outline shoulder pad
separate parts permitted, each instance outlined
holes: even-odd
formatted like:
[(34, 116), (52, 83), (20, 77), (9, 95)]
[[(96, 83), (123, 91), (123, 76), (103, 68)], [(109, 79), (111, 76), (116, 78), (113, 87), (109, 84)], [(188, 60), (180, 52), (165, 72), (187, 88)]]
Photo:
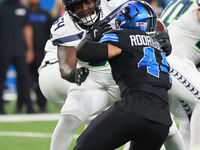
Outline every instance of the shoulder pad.
[(63, 15), (63, 16), (57, 19), (58, 20), (54, 22), (52, 26), (50, 32), (51, 30), (51, 34), (54, 36), (58, 36), (62, 35), (69, 26), (66, 26), (66, 25), (70, 20), (69, 16), (67, 15)]
[[(53, 45), (60, 45), (64, 44), (69, 45), (69, 43), (73, 43), (78, 40), (80, 40), (83, 36), (83, 34), (84, 30), (77, 27), (68, 14), (65, 14), (61, 17), (52, 25), (51, 30), (51, 40), (53, 43)], [(77, 43), (76, 44), (77, 46)]]

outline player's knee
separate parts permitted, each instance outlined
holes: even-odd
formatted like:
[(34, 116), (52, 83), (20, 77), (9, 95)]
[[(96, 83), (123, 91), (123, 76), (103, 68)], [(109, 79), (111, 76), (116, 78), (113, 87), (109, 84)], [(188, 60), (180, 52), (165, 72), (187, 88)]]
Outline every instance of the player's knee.
[(59, 121), (61, 125), (66, 126), (70, 129), (74, 131), (81, 125), (81, 121), (76, 117), (72, 115), (64, 114), (63, 113), (60, 117)]

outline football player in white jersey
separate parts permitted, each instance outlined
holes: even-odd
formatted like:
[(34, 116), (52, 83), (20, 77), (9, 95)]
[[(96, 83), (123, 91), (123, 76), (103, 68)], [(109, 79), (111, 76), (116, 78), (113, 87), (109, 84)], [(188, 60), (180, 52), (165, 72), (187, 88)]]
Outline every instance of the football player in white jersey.
[[(65, 91), (68, 96), (61, 110), (61, 116), (52, 136), (51, 150), (64, 150), (68, 149), (71, 143), (75, 131), (81, 124), (85, 122), (87, 118), (100, 112), (104, 110), (108, 106), (114, 102), (120, 99), (119, 94), (119, 90), (112, 78), (109, 63), (108, 65), (107, 61), (101, 62), (93, 62), (87, 63), (77, 60), (76, 55), (76, 47), (84, 35), (85, 30), (83, 29), (87, 29), (98, 19), (103, 19), (108, 20), (114, 28), (114, 19), (115, 15), (120, 7), (119, 6), (127, 0), (101, 0), (101, 2), (98, 0), (92, 1), (94, 0), (75, 0), (77, 1), (69, 0), (63, 0), (63, 5), (69, 10), (56, 22), (54, 24), (51, 29), (52, 36), (51, 41), (48, 42), (48, 46), (58, 46), (58, 59), (56, 49), (52, 49), (48, 48), (49, 52), (47, 52), (44, 62), (49, 61), (48, 67), (51, 66), (55, 66), (55, 69), (60, 69), (61, 74), (60, 74), (62, 78), (67, 80), (70, 82), (75, 82), (74, 77), (71, 71), (73, 70), (78, 71), (76, 68), (85, 67), (89, 68), (90, 73), (86, 81), (81, 84), (81, 86), (76, 86), (78, 85), (72, 83), (67, 94), (68, 85), (64, 86), (66, 89), (63, 88), (62, 91)], [(43, 67), (40, 72), (40, 85), (42, 90), (42, 82), (46, 82), (42, 76), (43, 69), (47, 69), (47, 67)], [(77, 10), (82, 9), (82, 4), (84, 7), (84, 11), (76, 16), (74, 16), (73, 9)], [(59, 64), (51, 64), (59, 60)], [(57, 77), (51, 81), (56, 82)], [(70, 5), (76, 2), (77, 2), (77, 5)], [(52, 71), (48, 73), (50, 77), (52, 72)], [(57, 99), (53, 97), (57, 104)], [(92, 12), (93, 15), (87, 15)], [(57, 68), (56, 65), (59, 65), (60, 68)], [(72, 77), (70, 79), (70, 72)], [(68, 6), (73, 8), (67, 8)], [(50, 45), (52, 41), (53, 45)], [(101, 9), (99, 8), (101, 5)], [(41, 91), (45, 92), (44, 90)]]
[[(169, 100), (170, 104), (170, 109), (173, 115), (178, 119), (179, 123), (179, 130), (184, 140), (186, 147), (187, 150), (191, 149), (190, 148), (190, 122), (192, 113), (195, 106), (195, 104), (191, 103), (181, 100), (176, 97), (170, 96)], [(183, 0), (179, 1), (176, 0), (172, 1), (167, 5), (165, 9), (161, 15), (161, 18), (166, 27), (174, 20), (177, 20), (181, 15), (185, 13), (194, 2), (194, 1), (187, 0)], [(174, 136), (175, 133), (171, 132), (172, 133), (171, 136)], [(170, 135), (169, 136), (170, 138)]]
[[(171, 111), (174, 116), (178, 119), (179, 123), (179, 130), (183, 138), (186, 148), (186, 150), (189, 150), (190, 148), (190, 122), (192, 113), (195, 106), (195, 104), (187, 102), (182, 100), (177, 97), (171, 96), (169, 96), (170, 111)], [(174, 0), (169, 3), (168, 4), (161, 15), (161, 19), (165, 25), (166, 27), (174, 20), (178, 20), (179, 17), (186, 12), (189, 8), (194, 2), (195, 1), (185, 0), (177, 1), (179, 0)], [(171, 132), (170, 133), (168, 137), (168, 138), (176, 136), (177, 133), (175, 132), (178, 130), (175, 130)], [(167, 143), (166, 141), (165, 145)]]
[[(172, 105), (171, 110), (180, 121), (180, 130), (184, 138), (186, 145), (187, 149), (194, 150), (200, 150), (200, 92), (200, 74), (195, 66), (200, 62), (200, 8), (200, 0), (183, 0), (177, 1), (172, 0), (168, 5), (161, 16), (161, 19), (165, 22), (163, 23), (169, 24), (168, 29), (169, 34), (172, 45), (172, 53), (167, 59), (171, 67), (171, 74), (173, 81), (172, 89), (168, 93), (173, 97), (172, 101)], [(176, 101), (173, 99), (180, 100), (188, 111), (184, 112), (183, 108), (180, 107), (176, 108)], [(191, 124), (187, 114), (190, 118), (192, 108), (195, 107), (191, 117)], [(191, 146), (189, 142), (190, 138), (190, 134), (189, 130), (191, 130)], [(185, 102), (190, 104), (191, 108), (187, 107)], [(181, 103), (177, 103), (178, 106)]]
[[(85, 34), (85, 29), (89, 29), (93, 23), (100, 19), (107, 20), (114, 28), (114, 19), (117, 12), (120, 7), (126, 0), (101, 0), (101, 2), (98, 0), (95, 1), (91, 0), (63, 0), (64, 5), (68, 11), (59, 20), (55, 22), (51, 29), (52, 37), (47, 43), (45, 50), (47, 52), (43, 62), (39, 70), (40, 70), (39, 82), (42, 91), (47, 98), (56, 105), (61, 108), (61, 116), (53, 134), (51, 145), (51, 150), (57, 150), (68, 149), (71, 143), (75, 130), (91, 116), (104, 110), (108, 106), (119, 99), (119, 90), (112, 78), (109, 65), (107, 61), (101, 62), (92, 62), (88, 63), (82, 62), (75, 57), (76, 53), (76, 48), (82, 38)], [(90, 74), (85, 82), (77, 80), (77, 77), (87, 74), (87, 68), (89, 67)], [(82, 12), (77, 14), (73, 13), (74, 9)], [(82, 85), (78, 87), (74, 82)], [(75, 68), (87, 67), (79, 69)], [(67, 97), (66, 101), (63, 97)], [(79, 5), (72, 5), (75, 3)], [(58, 47), (58, 53), (57, 50), (57, 45)], [(98, 7), (101, 6), (101, 9)]]

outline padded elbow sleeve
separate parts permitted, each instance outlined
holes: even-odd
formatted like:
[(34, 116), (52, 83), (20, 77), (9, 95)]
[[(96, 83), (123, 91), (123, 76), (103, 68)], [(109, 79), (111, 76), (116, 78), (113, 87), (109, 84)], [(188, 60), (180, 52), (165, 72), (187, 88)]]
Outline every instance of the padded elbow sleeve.
[(84, 38), (80, 43), (78, 47), (77, 48), (76, 54), (77, 58), (78, 58), (83, 61), (87, 62), (92, 61), (100, 61), (107, 60), (108, 58), (108, 48), (107, 44), (100, 43), (94, 42), (87, 38)]

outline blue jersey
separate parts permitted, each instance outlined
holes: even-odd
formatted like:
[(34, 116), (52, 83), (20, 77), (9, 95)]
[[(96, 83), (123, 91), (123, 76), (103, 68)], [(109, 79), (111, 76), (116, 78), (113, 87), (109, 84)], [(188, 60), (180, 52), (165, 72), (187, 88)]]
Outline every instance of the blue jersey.
[[(168, 73), (169, 67), (164, 53), (160, 48), (158, 41), (152, 38), (143, 31), (137, 30), (122, 29), (120, 30), (113, 30), (105, 34), (100, 41), (100, 42), (112, 44), (122, 49), (122, 53), (120, 55), (109, 60), (112, 70), (112, 74), (114, 79), (119, 87), (121, 92), (121, 96), (133, 91), (143, 91), (147, 92), (152, 93), (159, 96), (167, 101), (168, 96), (166, 91), (171, 88), (170, 78)], [(158, 94), (157, 90), (158, 88), (160, 92), (162, 88), (164, 92)]]
[[(157, 40), (151, 37), (144, 32), (140, 30), (128, 29), (121, 29), (117, 30), (112, 30), (108, 32), (101, 38), (100, 42), (104, 43), (108, 43), (116, 46), (123, 50), (120, 54), (108, 60), (111, 66), (113, 78), (116, 82), (119, 87), (121, 95), (122, 100), (116, 103), (116, 107), (121, 110), (130, 114), (136, 115), (150, 120), (170, 126), (171, 124), (171, 119), (169, 114), (168, 101), (168, 95), (167, 91), (171, 88), (171, 82), (169, 74), (169, 66), (166, 58), (164, 53), (160, 47), (160, 45)], [(146, 97), (140, 96), (136, 98), (131, 96), (136, 94), (139, 92), (145, 93), (148, 95), (152, 95)]]

